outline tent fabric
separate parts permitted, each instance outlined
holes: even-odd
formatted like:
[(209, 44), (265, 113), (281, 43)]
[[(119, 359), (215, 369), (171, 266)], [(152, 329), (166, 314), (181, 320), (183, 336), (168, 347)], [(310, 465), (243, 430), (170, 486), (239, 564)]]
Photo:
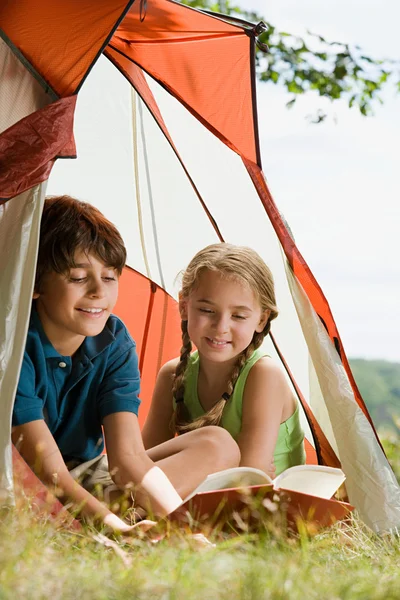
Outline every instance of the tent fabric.
[(293, 297), (307, 343), (314, 371), (317, 377), (320, 392), (319, 397), (325, 400), (312, 405), (314, 414), (340, 459), (342, 468), (346, 475), (346, 487), (349, 497), (356, 500), (356, 505), (366, 524), (375, 531), (384, 530), (389, 522), (396, 522), (400, 503), (400, 489), (395, 476), (386, 459), (384, 452), (366, 415), (356, 400), (344, 366), (320, 319), (312, 308), (307, 296), (297, 280), (288, 268), (288, 275)]
[[(48, 180), (48, 193), (67, 193), (92, 202), (119, 228), (128, 249), (128, 267), (122, 275), (117, 311), (137, 341), (142, 379), (142, 423), (149, 405), (158, 366), (179, 352), (180, 340), (176, 276), (199, 248), (222, 239), (256, 248), (274, 273), (280, 315), (273, 325), (273, 336), (265, 341), (266, 351), (286, 365), (290, 383), (303, 401), (308, 420), (303, 416), (311, 451), (314, 445), (320, 462), (336, 466), (340, 460), (348, 479), (349, 498), (373, 531), (386, 531), (400, 524), (399, 489), (353, 379), (327, 301), (301, 255), (268, 190), (261, 168), (257, 135), (254, 69), (255, 27), (202, 13), (167, 0), (129, 3), (106, 1), (63, 4), (76, 28), (61, 22), (58, 2), (35, 1), (36, 18), (30, 19), (33, 0), (23, 0), (16, 6), (0, 7), (0, 65), (13, 64), (13, 78), (32, 89), (26, 102), (16, 93), (17, 113), (0, 90), (0, 101), (8, 114), (0, 119), (0, 144), (9, 154), (10, 128), (20, 128), (49, 112), (68, 106), (58, 123), (68, 116), (54, 137), (65, 136), (58, 146), (51, 138), (47, 154), (38, 142), (38, 169), (47, 169), (58, 155), (71, 151), (74, 93), (79, 90), (74, 117), (74, 132), (79, 158), (75, 161), (57, 161)], [(0, 407), (1, 421), (6, 423), (0, 433), (2, 488), (10, 494), (11, 454), (9, 436), (13, 395), (18, 377), (18, 364), (0, 373), (8, 388)], [(22, 356), (34, 268), (35, 250), (31, 251), (17, 334), (8, 334), (18, 356)], [(37, 225), (45, 186), (36, 189), (35, 227), (24, 226), (22, 215), (16, 217), (22, 230), (6, 243), (37, 246)], [(24, 167), (9, 189), (21, 191), (26, 184), (23, 178), (34, 174), (36, 157), (31, 164), (24, 157)], [(14, 197), (2, 207), (16, 207), (21, 196)], [(22, 254), (12, 264), (21, 270)], [(10, 93), (18, 89), (18, 84), (7, 84)], [(0, 76), (6, 79), (6, 71), (0, 68)], [(65, 100), (57, 105), (57, 95)], [(10, 298), (17, 292), (11, 287)]]
[[(252, 93), (252, 66), (248, 58), (253, 41), (246, 30), (170, 1), (153, 0), (148, 2), (145, 19), (140, 23), (140, 4), (135, 3), (111, 39), (108, 48), (137, 64), (184, 104), (192, 114), (236, 152), (255, 162), (260, 162), (257, 141), (257, 126), (255, 106), (255, 98)], [(224, 108), (223, 112), (215, 110), (216, 97)], [(118, 64), (118, 57), (114, 54), (114, 61)]]
[(124, 75), (130, 82), (150, 111), (166, 137), (185, 171), (185, 173), (201, 203), (203, 208), (210, 220), (220, 240), (224, 241), (215, 221), (209, 211), (184, 164), (177, 150), (165, 124), (154, 97), (145, 78), (143, 71), (134, 63), (125, 57), (118, 54), (109, 46), (104, 53)]
[[(45, 82), (58, 97), (66, 97), (76, 93), (91, 68), (126, 12), (135, 0), (79, 0), (79, 2), (59, 0), (19, 0), (2, 2), (0, 6), (0, 20), (2, 36), (11, 42), (29, 64), (33, 72), (40, 74), (41, 81)], [(29, 26), (25, 23), (29, 15)]]
[(82, 529), (81, 525), (67, 510), (61, 503), (38, 478), (33, 472), (18, 452), (15, 446), (12, 446), (12, 461), (14, 476), (17, 482), (16, 491), (16, 506), (23, 504), (27, 499), (34, 511), (38, 514), (46, 517), (58, 525), (62, 525), (68, 528), (79, 531)]
[(48, 179), (56, 157), (72, 157), (76, 155), (75, 147), (72, 134), (76, 97), (74, 96), (53, 103), (27, 116), (13, 125), (0, 136), (0, 156), (4, 157), (0, 174), (0, 200), (11, 198)]
[[(179, 312), (176, 301), (159, 286), (152, 282), (146, 277), (130, 268), (125, 268), (120, 279), (119, 296), (114, 312), (124, 321), (136, 343), (139, 360), (139, 367), (141, 375), (141, 398), (150, 399), (157, 374), (162, 365), (176, 356), (181, 344)], [(143, 425), (147, 412), (146, 410), (139, 410), (139, 423)]]
[(54, 100), (36, 80), (0, 36), (0, 76), (1, 80), (0, 93), (0, 104), (2, 107), (0, 114), (0, 134), (13, 125), (22, 118), (42, 108)]
[(28, 327), (29, 317), (34, 280), (40, 221), (45, 192), (45, 186), (40, 185), (33, 188), (0, 207), (0, 285), (1, 293), (0, 314), (0, 440), (0, 498), (12, 498), (13, 484), (11, 462), (11, 417)]

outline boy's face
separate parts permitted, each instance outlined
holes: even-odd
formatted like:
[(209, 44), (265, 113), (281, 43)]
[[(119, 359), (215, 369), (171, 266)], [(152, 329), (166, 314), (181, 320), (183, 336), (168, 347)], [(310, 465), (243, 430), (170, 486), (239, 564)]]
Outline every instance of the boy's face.
[(93, 255), (87, 255), (82, 252), (77, 252), (74, 257), (77, 267), (65, 274), (59, 274), (53, 271), (45, 275), (42, 280), (40, 292), (35, 292), (33, 296), (42, 325), (47, 336), (52, 344), (59, 353), (66, 356), (72, 355), (79, 347), (86, 336), (95, 336), (101, 332), (117, 300), (118, 292), (118, 274), (114, 268), (105, 265)]

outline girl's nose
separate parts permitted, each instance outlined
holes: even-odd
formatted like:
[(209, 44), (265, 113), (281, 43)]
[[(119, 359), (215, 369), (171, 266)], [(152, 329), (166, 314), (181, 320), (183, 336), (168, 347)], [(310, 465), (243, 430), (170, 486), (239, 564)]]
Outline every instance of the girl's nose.
[(217, 332), (222, 334), (227, 332), (228, 330), (228, 318), (224, 316), (220, 316), (220, 317), (216, 319), (215, 326), (215, 328)]

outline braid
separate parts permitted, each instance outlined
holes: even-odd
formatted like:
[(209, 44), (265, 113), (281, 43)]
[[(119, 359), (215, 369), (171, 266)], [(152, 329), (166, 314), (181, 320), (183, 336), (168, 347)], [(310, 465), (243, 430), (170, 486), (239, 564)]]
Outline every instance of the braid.
[(176, 401), (176, 407), (171, 420), (171, 427), (174, 431), (179, 433), (181, 429), (190, 419), (188, 412), (184, 403), (185, 381), (185, 374), (192, 348), (192, 344), (188, 333), (187, 320), (181, 320), (182, 342), (182, 346), (180, 352), (180, 360), (175, 371), (172, 393)]
[[(180, 402), (175, 395), (177, 408), (174, 414), (178, 414), (178, 407), (182, 406), (186, 419), (179, 422), (175, 419), (175, 430), (179, 433), (183, 433), (203, 427), (212, 425), (219, 426), (226, 403), (231, 398), (238, 378), (243, 367), (246, 362), (261, 345), (264, 339), (270, 330), (270, 323), (271, 319), (269, 319), (262, 332), (255, 332), (251, 341), (247, 348), (240, 354), (234, 367), (229, 381), (227, 385), (227, 390), (211, 409), (206, 413), (193, 421), (189, 422), (188, 413), (183, 401), (183, 394)], [(183, 392), (184, 394), (184, 384), (183, 386)]]

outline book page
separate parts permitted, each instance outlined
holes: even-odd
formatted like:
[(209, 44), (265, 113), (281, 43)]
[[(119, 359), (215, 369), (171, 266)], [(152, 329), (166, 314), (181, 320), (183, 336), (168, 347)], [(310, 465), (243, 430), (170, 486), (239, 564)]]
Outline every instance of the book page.
[(250, 467), (237, 467), (228, 469), (209, 475), (183, 502), (187, 501), (198, 493), (224, 489), (257, 485), (264, 485), (272, 482), (272, 479), (264, 472), (262, 470)]
[(330, 499), (345, 480), (345, 475), (341, 469), (327, 467), (315, 465), (301, 465), (287, 469), (274, 480), (274, 488), (295, 491), (323, 498)]

